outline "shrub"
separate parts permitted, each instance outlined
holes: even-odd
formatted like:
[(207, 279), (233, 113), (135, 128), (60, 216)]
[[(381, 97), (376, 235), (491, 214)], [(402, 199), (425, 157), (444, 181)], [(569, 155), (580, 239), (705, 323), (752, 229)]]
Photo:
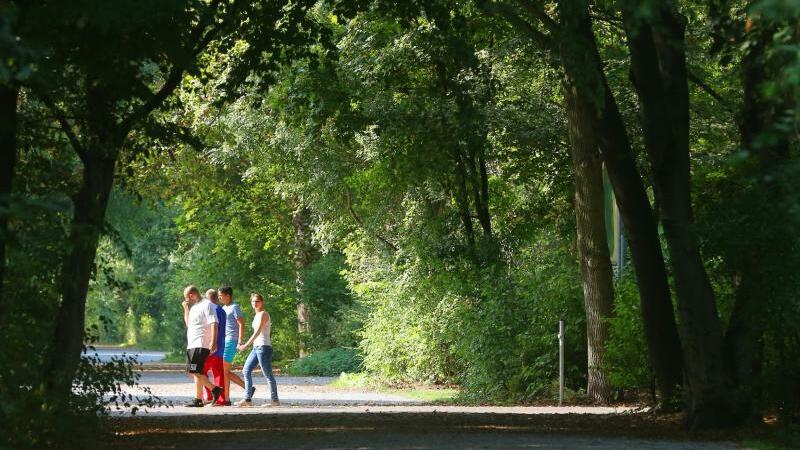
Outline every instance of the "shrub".
[(292, 375), (309, 376), (335, 376), (345, 372), (358, 372), (362, 370), (363, 360), (356, 349), (344, 348), (336, 348), (328, 350), (322, 351), (296, 360), (286, 367), (286, 372)]
[(640, 310), (640, 300), (634, 276), (630, 271), (626, 271), (620, 281), (615, 287), (615, 296), (614, 317), (610, 319), (610, 335), (607, 348), (607, 358), (608, 372), (611, 383), (616, 387), (622, 389), (654, 389), (654, 373), (649, 361)]

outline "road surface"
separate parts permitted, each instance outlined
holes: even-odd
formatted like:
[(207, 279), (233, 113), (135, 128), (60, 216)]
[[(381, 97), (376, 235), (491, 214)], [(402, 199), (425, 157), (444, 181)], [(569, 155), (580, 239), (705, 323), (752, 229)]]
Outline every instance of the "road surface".
[(167, 352), (159, 351), (152, 351), (136, 349), (123, 349), (111, 347), (97, 347), (95, 352), (89, 352), (89, 354), (96, 353), (100, 360), (104, 362), (110, 361), (111, 358), (115, 356), (119, 357), (124, 355), (129, 356), (136, 356), (140, 363), (149, 363), (161, 361), (165, 356)]

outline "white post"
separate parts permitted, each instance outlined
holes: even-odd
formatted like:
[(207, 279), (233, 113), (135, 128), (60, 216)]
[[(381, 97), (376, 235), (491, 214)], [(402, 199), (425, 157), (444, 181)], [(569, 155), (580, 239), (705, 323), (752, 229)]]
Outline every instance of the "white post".
[(558, 334), (559, 346), (559, 406), (563, 405), (564, 389), (564, 381), (565, 377), (564, 368), (564, 321), (560, 319), (559, 324), (559, 330)]

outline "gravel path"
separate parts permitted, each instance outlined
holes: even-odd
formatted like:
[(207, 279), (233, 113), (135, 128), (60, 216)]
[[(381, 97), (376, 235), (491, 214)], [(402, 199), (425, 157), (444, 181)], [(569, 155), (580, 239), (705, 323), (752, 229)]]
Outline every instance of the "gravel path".
[(712, 443), (606, 437), (571, 436), (507, 431), (473, 431), (353, 430), (282, 430), (273, 432), (247, 431), (232, 433), (216, 433), (185, 435), (158, 435), (145, 439), (132, 440), (136, 449), (165, 449), (216, 450), (224, 448), (249, 449), (357, 449), (361, 450), (380, 449), (448, 450), (495, 449), (541, 449), (610, 450), (631, 449), (654, 450), (725, 450), (742, 448), (730, 443)]
[[(388, 393), (333, 389), (328, 386), (334, 377), (304, 377), (276, 376), (282, 407), (305, 406), (387, 405), (419, 404), (415, 399), (400, 395)], [(152, 394), (173, 402), (175, 408), (159, 408), (152, 410), (154, 414), (219, 414), (235, 410), (241, 412), (253, 411), (257, 412), (261, 409), (249, 408), (189, 408), (181, 406), (194, 397), (194, 385), (185, 373), (174, 371), (145, 371), (139, 382), (141, 388), (128, 390), (131, 395), (145, 395), (143, 388), (149, 388)], [(268, 394), (268, 387), (260, 372), (255, 372), (254, 382), (257, 389), (254, 404), (258, 405), (263, 404)], [(234, 403), (243, 397), (243, 389), (232, 384), (232, 396)]]
[[(109, 445), (117, 449), (187, 449), (198, 450), (227, 448), (248, 449), (475, 449), (587, 449), (598, 450), (632, 448), (651, 450), (717, 450), (742, 448), (732, 442), (705, 442), (664, 439), (678, 435), (673, 428), (653, 428), (628, 408), (568, 407), (476, 407), (429, 405), (399, 394), (336, 389), (329, 387), (332, 377), (289, 377), (279, 376), (277, 380), (282, 403), (281, 407), (220, 407), (190, 408), (181, 406), (151, 409), (134, 417), (112, 414), (111, 423), (116, 433)], [(180, 403), (187, 401), (193, 393), (193, 387), (185, 373), (165, 371), (146, 371), (140, 383), (164, 398)], [(267, 390), (263, 378), (257, 378), (258, 398), (262, 399)], [(241, 396), (241, 389), (234, 390), (234, 401)]]

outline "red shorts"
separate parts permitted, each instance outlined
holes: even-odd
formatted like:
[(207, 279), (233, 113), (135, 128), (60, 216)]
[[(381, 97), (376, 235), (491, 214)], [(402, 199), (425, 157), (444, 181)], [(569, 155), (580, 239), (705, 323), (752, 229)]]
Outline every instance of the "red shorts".
[[(223, 360), (221, 356), (217, 355), (210, 355), (206, 358), (202, 373), (207, 374), (210, 370), (212, 373), (212, 381), (215, 386), (224, 387), (224, 383)], [(205, 395), (204, 398), (210, 400), (213, 398), (208, 388), (204, 388)], [(226, 401), (223, 393), (219, 398), (217, 403), (220, 404)]]

